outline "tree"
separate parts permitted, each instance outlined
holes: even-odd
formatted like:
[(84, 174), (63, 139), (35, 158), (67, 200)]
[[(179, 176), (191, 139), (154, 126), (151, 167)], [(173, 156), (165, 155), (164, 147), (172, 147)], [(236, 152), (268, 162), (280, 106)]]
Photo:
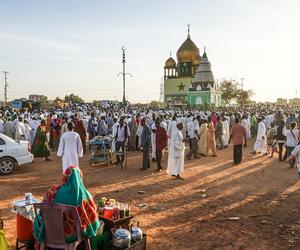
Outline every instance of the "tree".
[(63, 100), (59, 97), (56, 97), (54, 100), (55, 103), (61, 102)]
[(255, 93), (251, 90), (245, 90), (239, 89), (236, 91), (236, 95), (235, 100), (236, 98), (236, 103), (240, 106), (247, 105), (249, 103), (250, 99), (254, 94)]
[(233, 101), (235, 101), (236, 104), (240, 106), (246, 105), (249, 103), (250, 99), (254, 94), (255, 93), (251, 90), (244, 90), (239, 88), (238, 85), (239, 85), (238, 82), (237, 82), (233, 80), (225, 80), (220, 83), (220, 88), (222, 92), (222, 100), (226, 103), (224, 104), (228, 105)]
[(237, 85), (234, 81), (228, 80), (223, 80), (220, 84), (220, 88), (222, 92), (222, 96), (221, 97), (222, 99), (225, 103), (227, 105), (233, 100), (236, 98), (237, 90)]
[(159, 108), (163, 106), (163, 103), (162, 103), (158, 101), (153, 100), (149, 103), (149, 107), (152, 109)]
[(44, 95), (40, 96), (40, 103), (47, 103), (48, 102), (47, 97), (48, 96), (42, 96)]
[(66, 95), (64, 99), (65, 99), (65, 102), (71, 103), (70, 102), (74, 103), (78, 103), (80, 104), (84, 103), (84, 100), (78, 96), (72, 93), (73, 94), (67, 95)]

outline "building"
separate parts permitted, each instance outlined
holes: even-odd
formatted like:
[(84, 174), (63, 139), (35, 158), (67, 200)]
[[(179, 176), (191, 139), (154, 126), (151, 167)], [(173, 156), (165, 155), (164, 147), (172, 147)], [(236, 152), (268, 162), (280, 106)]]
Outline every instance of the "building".
[(250, 101), (246, 104), (249, 106), (255, 106), (257, 104), (256, 101)]
[(189, 28), (187, 38), (183, 43), (178, 50), (176, 55), (177, 59), (177, 63), (171, 56), (166, 60), (164, 68), (164, 102), (167, 107), (184, 107), (207, 106), (213, 106), (217, 107), (221, 106), (221, 91), (215, 81), (211, 68), (211, 64), (208, 58), (205, 49), (201, 58), (200, 54), (200, 50), (191, 39)]
[(289, 99), (289, 106), (295, 106), (299, 107), (300, 105), (300, 98), (291, 98), (293, 99)]
[(288, 100), (286, 99), (281, 98), (277, 98), (277, 101), (275, 103), (276, 106), (287, 106), (288, 102)]
[(30, 94), (28, 99), (35, 102), (47, 102), (47, 96), (42, 95)]
[(10, 105), (12, 108), (17, 110), (24, 109), (31, 111), (36, 110), (40, 110), (40, 102), (36, 102), (31, 100), (27, 100), (23, 98), (19, 99), (16, 99), (12, 101), (11, 101)]

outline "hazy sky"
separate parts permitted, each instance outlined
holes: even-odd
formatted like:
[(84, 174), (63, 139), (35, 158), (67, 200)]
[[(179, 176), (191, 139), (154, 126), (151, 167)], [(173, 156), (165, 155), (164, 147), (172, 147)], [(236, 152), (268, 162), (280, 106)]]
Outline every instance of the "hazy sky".
[[(187, 32), (186, 24), (191, 24), (191, 37), (202, 53), (205, 46), (216, 79), (245, 77), (244, 84), (245, 88), (254, 90), (256, 94), (254, 99), (259, 101), (274, 100), (278, 97), (294, 98), (296, 90), (300, 91), (299, 79), (300, 37), (299, 27), (300, 21), (300, 1), (284, 0), (211, 0), (207, 1), (149, 0), (91, 1), (84, 0), (0, 0), (0, 71), (9, 70), (9, 98), (26, 97), (30, 94), (44, 94), (52, 98), (74, 92), (88, 101), (96, 99), (122, 99), (122, 78), (116, 75), (122, 70), (121, 59), (121, 45), (127, 47), (127, 71), (134, 75), (127, 78), (127, 93), (130, 101), (144, 102), (159, 98), (159, 89), (164, 63), (172, 50), (174, 58), (178, 48), (186, 38)], [(4, 76), (0, 73), (0, 99), (3, 99)]]

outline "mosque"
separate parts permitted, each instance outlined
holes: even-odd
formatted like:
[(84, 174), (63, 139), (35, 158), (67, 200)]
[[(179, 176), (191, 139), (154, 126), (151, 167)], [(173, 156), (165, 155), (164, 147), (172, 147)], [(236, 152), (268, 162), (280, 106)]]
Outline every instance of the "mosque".
[(167, 107), (213, 107), (211, 106), (217, 107), (221, 106), (221, 92), (218, 85), (215, 81), (211, 68), (211, 64), (208, 58), (204, 47), (204, 52), (202, 56), (200, 56), (200, 50), (191, 39), (189, 25), (187, 38), (176, 52), (177, 62), (171, 56), (166, 60), (164, 68), (164, 102)]

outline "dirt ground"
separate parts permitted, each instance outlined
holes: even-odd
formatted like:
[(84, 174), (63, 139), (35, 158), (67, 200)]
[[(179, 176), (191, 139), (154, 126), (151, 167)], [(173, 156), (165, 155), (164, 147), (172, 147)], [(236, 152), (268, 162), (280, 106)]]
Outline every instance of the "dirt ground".
[[(278, 162), (277, 158), (272, 159), (259, 155), (251, 156), (249, 147), (244, 152), (244, 162), (238, 166), (232, 165), (232, 147), (218, 152), (218, 158), (208, 157), (185, 162), (184, 180), (176, 180), (168, 176), (165, 171), (158, 173), (154, 173), (155, 163), (152, 163), (151, 169), (144, 172), (140, 171), (142, 154), (138, 152), (129, 152), (128, 169), (122, 171), (114, 166), (110, 167), (90, 167), (88, 153), (81, 161), (81, 166), (84, 176), (84, 182), (96, 201), (102, 196), (107, 196), (130, 204), (136, 221), (140, 221), (140, 225), (148, 234), (148, 249), (300, 249), (300, 183), (295, 169), (289, 169), (285, 163)], [(0, 215), (5, 223), (5, 232), (10, 244), (14, 245), (16, 234), (14, 215), (11, 211), (12, 200), (23, 198), (24, 192), (32, 192), (35, 197), (41, 198), (51, 185), (60, 183), (62, 169), (60, 161), (56, 156), (52, 155), (53, 162), (46, 162), (41, 159), (36, 159), (35, 163), (20, 167), (11, 176), (0, 176)], [(168, 162), (165, 154), (164, 168)], [(239, 217), (238, 220), (231, 220), (230, 217)], [(146, 204), (146, 207), (140, 208), (139, 204)], [(142, 190), (146, 194), (137, 194)]]

